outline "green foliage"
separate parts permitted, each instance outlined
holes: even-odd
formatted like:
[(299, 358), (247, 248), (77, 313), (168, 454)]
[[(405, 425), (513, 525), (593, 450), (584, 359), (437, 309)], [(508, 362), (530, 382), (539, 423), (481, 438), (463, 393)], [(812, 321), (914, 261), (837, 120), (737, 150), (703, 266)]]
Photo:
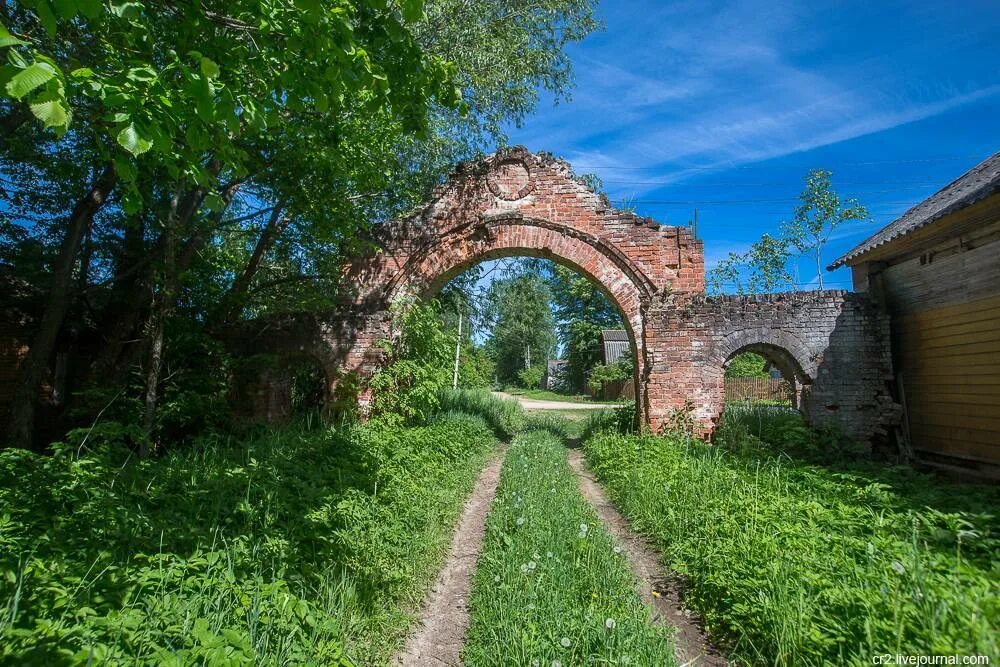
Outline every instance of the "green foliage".
[(566, 461), (565, 448), (556, 437), (539, 431), (518, 436), (507, 453), (497, 494), (487, 522), (486, 542), (480, 557), (471, 600), (471, 623), (463, 656), (465, 663), (479, 665), (621, 664), (670, 665), (676, 664), (669, 631), (650, 624), (649, 613), (640, 601), (627, 562), (577, 488), (577, 482)]
[(822, 252), (834, 231), (842, 225), (857, 220), (870, 220), (867, 209), (855, 199), (842, 200), (833, 189), (831, 182), (831, 172), (824, 170), (812, 170), (806, 175), (804, 188), (800, 195), (801, 203), (796, 210), (792, 221), (782, 224), (782, 236), (785, 242), (797, 250), (800, 254), (814, 258), (817, 273), (818, 289), (823, 289), (822, 270)]
[(734, 291), (738, 294), (753, 294), (777, 292), (792, 285), (793, 279), (788, 270), (790, 255), (788, 249), (789, 241), (784, 238), (775, 238), (766, 233), (752, 245), (746, 253), (737, 253), (730, 251), (706, 276), (707, 286), (710, 292), (719, 293)]
[(611, 382), (625, 380), (631, 378), (634, 373), (634, 367), (632, 358), (624, 357), (617, 362), (607, 365), (601, 364), (596, 366), (592, 369), (587, 383), (590, 390), (596, 394), (600, 391), (605, 382)]
[(452, 523), (495, 439), (480, 419), (456, 417), (407, 430), (379, 422), (337, 431), (308, 430), (300, 426), (253, 434), (239, 442), (204, 441), (154, 460), (137, 461), (124, 450), (94, 438), (79, 458), (71, 446), (52, 458), (10, 449), (0, 455), (0, 662), (16, 664), (164, 663), (205, 664), (346, 664), (344, 655), (361, 664), (383, 663), (399, 646), (410, 620), (407, 610), (427, 587), (450, 541)]
[(764, 378), (769, 376), (766, 371), (767, 360), (760, 355), (752, 352), (743, 352), (733, 357), (727, 366), (725, 372), (725, 377), (731, 378), (748, 377)]
[(457, 413), (476, 416), (484, 420), (502, 440), (508, 441), (524, 429), (526, 421), (524, 412), (517, 400), (502, 398), (486, 390), (457, 390), (445, 389), (440, 392), (438, 399), (439, 410), (442, 414)]
[(496, 373), (501, 382), (520, 382), (519, 374), (520, 370), (546, 363), (553, 353), (556, 341), (554, 320), (549, 304), (551, 294), (545, 281), (537, 275), (523, 274), (493, 281), (486, 295), (485, 317), (490, 323), (490, 337), (487, 342), (487, 349), (496, 363)]
[(539, 388), (544, 373), (544, 368), (538, 365), (527, 368), (523, 368), (516, 374), (521, 385), (526, 388)]
[(436, 309), (433, 305), (415, 304), (405, 309), (402, 315), (402, 329), (397, 341), (382, 342), (389, 362), (370, 379), (370, 386), (374, 393), (374, 411), (388, 418), (399, 418), (408, 422), (423, 421), (436, 411), (441, 390), (452, 385), (453, 342), (444, 331)]
[(1000, 546), (996, 509), (1000, 496), (992, 489), (943, 482), (908, 469), (869, 464), (824, 468), (751, 446), (741, 454), (677, 437), (623, 436), (604, 431), (585, 442), (586, 458), (635, 529), (651, 538), (663, 552), (665, 562), (686, 579), (685, 601), (701, 613), (712, 633), (733, 642), (732, 658), (746, 664), (781, 665), (861, 664), (880, 654), (994, 655), (999, 649), (996, 630), (1000, 618), (997, 550)]
[(604, 329), (623, 329), (624, 325), (616, 307), (601, 289), (597, 288), (591, 279), (567, 267), (556, 264), (546, 274), (550, 287), (560, 341), (563, 347), (563, 355), (567, 363), (563, 378), (568, 390), (572, 392), (583, 392), (590, 370), (602, 361), (601, 334)]

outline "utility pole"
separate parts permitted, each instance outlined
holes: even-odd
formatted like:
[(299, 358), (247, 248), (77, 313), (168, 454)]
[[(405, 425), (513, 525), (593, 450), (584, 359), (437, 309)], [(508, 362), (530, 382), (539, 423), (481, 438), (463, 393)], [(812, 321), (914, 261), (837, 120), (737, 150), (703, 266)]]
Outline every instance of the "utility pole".
[(458, 328), (458, 333), (456, 347), (453, 376), (453, 390), (457, 390), (460, 354), (460, 348), (462, 336), (462, 330), (463, 314), (459, 311)]

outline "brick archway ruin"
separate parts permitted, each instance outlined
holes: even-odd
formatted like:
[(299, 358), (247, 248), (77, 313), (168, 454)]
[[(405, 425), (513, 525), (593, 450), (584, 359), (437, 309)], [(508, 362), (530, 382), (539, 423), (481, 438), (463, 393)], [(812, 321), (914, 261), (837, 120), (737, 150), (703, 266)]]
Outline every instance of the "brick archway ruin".
[(722, 411), (724, 368), (733, 354), (742, 349), (772, 350), (801, 386), (801, 409), (813, 422), (836, 422), (849, 434), (865, 442), (885, 434), (899, 414), (886, 385), (891, 376), (886, 317), (862, 296), (839, 291), (795, 293), (757, 297), (705, 297), (703, 248), (689, 227), (667, 226), (616, 208), (574, 175), (569, 164), (546, 154), (533, 154), (518, 146), (458, 167), (424, 205), (401, 219), (377, 227), (372, 233), (373, 251), (341, 269), (342, 292), (335, 312), (274, 318), (247, 323), (229, 338), (241, 353), (309, 354), (325, 365), (334, 396), (338, 379), (349, 375), (364, 382), (382, 363), (378, 342), (393, 335), (393, 304), (431, 296), (454, 276), (483, 259), (526, 255), (550, 258), (585, 273), (620, 309), (636, 354), (636, 397), (639, 422), (657, 431), (691, 401), (698, 432), (710, 435)]

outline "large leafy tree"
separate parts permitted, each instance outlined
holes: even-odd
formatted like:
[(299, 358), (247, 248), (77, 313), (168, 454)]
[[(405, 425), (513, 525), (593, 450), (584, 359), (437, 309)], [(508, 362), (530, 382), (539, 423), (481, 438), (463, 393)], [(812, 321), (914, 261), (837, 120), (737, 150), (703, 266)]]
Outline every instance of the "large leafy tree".
[(325, 307), (335, 290), (337, 257), (359, 250), (360, 228), (386, 220), (413, 205), (455, 160), (466, 158), (498, 139), (504, 123), (517, 122), (535, 105), (539, 86), (563, 95), (571, 79), (562, 46), (593, 29), (592, 3), (578, 0), (467, 2), (403, 0), (268, 0), (139, 2), (119, 0), (30, 0), (0, 3), (0, 48), (9, 62), (0, 71), (0, 170), (5, 211), (2, 245), (10, 277), (40, 326), (23, 369), (14, 410), (14, 441), (22, 445), (30, 432), (31, 403), (67, 315), (74, 327), (100, 331), (104, 341), (90, 375), (121, 385), (128, 369), (140, 366), (145, 376), (146, 429), (151, 431), (172, 322), (212, 323), (279, 310)]

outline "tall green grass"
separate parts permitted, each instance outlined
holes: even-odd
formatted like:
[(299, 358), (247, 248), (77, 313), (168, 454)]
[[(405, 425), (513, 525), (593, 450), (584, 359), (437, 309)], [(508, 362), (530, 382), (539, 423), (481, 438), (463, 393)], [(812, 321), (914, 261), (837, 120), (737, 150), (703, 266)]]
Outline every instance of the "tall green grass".
[(997, 489), (948, 483), (905, 469), (859, 463), (827, 467), (767, 451), (760, 440), (736, 453), (679, 438), (626, 436), (604, 431), (584, 443), (588, 462), (637, 530), (653, 539), (664, 555), (665, 564), (688, 577), (687, 603), (702, 613), (714, 635), (733, 641), (733, 656), (746, 663), (781, 665), (869, 664), (875, 654), (925, 654), (1000, 655), (1000, 532)]
[(675, 665), (672, 642), (667, 631), (649, 624), (649, 611), (640, 603), (627, 563), (587, 502), (580, 496), (575, 479), (567, 463), (564, 446), (549, 432), (532, 432), (516, 437), (507, 454), (496, 499), (489, 516), (485, 546), (479, 560), (471, 602), (471, 624), (463, 657), (467, 665), (566, 665), (604, 664), (619, 665)]
[(441, 391), (438, 398), (440, 414), (466, 414), (482, 418), (502, 440), (509, 440), (519, 433), (538, 430), (547, 431), (562, 439), (567, 436), (570, 426), (565, 418), (543, 412), (525, 412), (517, 400), (498, 396), (487, 390), (448, 390)]
[(400, 429), (377, 423), (337, 430), (309, 429), (301, 425), (257, 433), (242, 441), (204, 441), (159, 459), (139, 461), (116, 449), (78, 453), (74, 447), (49, 458), (18, 450), (0, 451), (0, 664), (337, 664), (349, 658), (360, 664), (384, 664), (398, 646), (412, 618), (406, 610), (416, 607), (448, 546), (455, 517), (496, 439), (482, 419), (454, 416), (423, 427)]

